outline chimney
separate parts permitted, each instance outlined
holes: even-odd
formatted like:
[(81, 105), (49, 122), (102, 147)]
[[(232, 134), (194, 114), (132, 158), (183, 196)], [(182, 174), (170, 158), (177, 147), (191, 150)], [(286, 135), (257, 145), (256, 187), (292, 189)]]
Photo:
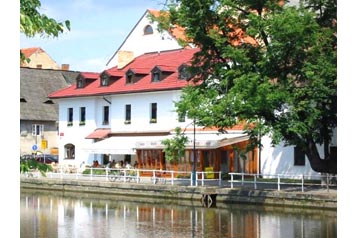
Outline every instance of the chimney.
[(68, 71), (70, 67), (70, 65), (68, 64), (62, 64), (61, 66), (61, 70), (63, 70)]
[(118, 57), (118, 66), (117, 64), (118, 69), (120, 69), (127, 65), (130, 62), (134, 59), (134, 53), (131, 51), (120, 51), (117, 53)]

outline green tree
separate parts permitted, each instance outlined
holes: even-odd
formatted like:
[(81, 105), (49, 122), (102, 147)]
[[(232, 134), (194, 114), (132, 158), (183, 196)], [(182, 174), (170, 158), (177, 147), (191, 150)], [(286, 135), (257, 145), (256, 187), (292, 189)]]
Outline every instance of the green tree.
[(45, 173), (49, 171), (53, 171), (52, 167), (51, 166), (44, 163), (41, 163), (34, 159), (30, 159), (23, 161), (22, 162), (20, 157), (20, 173), (26, 173), (31, 171), (32, 170), (38, 170), (41, 174), (42, 176), (46, 176), (46, 174)]
[(185, 145), (188, 141), (188, 137), (184, 135), (185, 134), (181, 132), (181, 128), (176, 126), (175, 131), (175, 135), (174, 137), (169, 139), (165, 139), (161, 142), (165, 147), (163, 151), (165, 152), (165, 157), (167, 161), (172, 162), (170, 161), (177, 162), (179, 158), (183, 157), (185, 154)]
[[(58, 37), (60, 33), (63, 33), (65, 29), (70, 30), (70, 21), (59, 22), (52, 18), (51, 18), (44, 14), (41, 14), (39, 11), (41, 4), (40, 0), (20, 0), (20, 33), (24, 34), (28, 37), (34, 37), (39, 34), (42, 37)], [(38, 169), (43, 176), (48, 171), (52, 171), (52, 167), (46, 164), (40, 163), (33, 159), (24, 161), (20, 160), (20, 173), (24, 173), (29, 171), (31, 169)], [(20, 52), (20, 61), (30, 61)]]
[[(304, 1), (298, 6), (290, 6), (286, 4), (278, 4), (278, 0), (202, 0), (198, 1), (181, 0), (168, 3), (169, 17), (160, 26), (166, 28), (176, 25), (183, 27), (190, 42), (200, 47), (201, 51), (194, 56), (190, 71), (194, 76), (192, 81), (200, 81), (200, 85), (186, 88), (176, 106), (179, 113), (186, 113), (190, 118), (194, 115), (198, 125), (207, 126), (217, 126), (223, 130), (237, 124), (239, 119), (248, 123), (247, 131), (256, 145), (260, 146), (260, 137), (266, 134), (271, 136), (274, 145), (284, 140), (285, 145), (295, 145), (305, 152), (313, 170), (320, 172), (337, 173), (337, 161), (331, 158), (329, 147), (333, 133), (337, 125), (337, 73), (336, 4), (336, 0), (312, 0)], [(318, 145), (323, 145), (325, 155), (321, 158), (318, 152)]]
[[(40, 0), (20, 0), (20, 33), (24, 34), (28, 37), (33, 37), (39, 35), (42, 37), (58, 37), (60, 33), (63, 33), (66, 29), (70, 30), (70, 21), (66, 20), (63, 22), (59, 22), (54, 19), (49, 17), (46, 15), (39, 12), (41, 5)], [(27, 60), (24, 55), (20, 53), (20, 57), (22, 61)]]

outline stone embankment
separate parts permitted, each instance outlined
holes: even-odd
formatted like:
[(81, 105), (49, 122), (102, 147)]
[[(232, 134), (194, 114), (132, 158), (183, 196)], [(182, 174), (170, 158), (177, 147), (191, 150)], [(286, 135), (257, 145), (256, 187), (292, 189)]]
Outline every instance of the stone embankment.
[(118, 195), (125, 196), (170, 199), (180, 199), (205, 202), (209, 198), (210, 202), (219, 204), (220, 203), (226, 204), (239, 203), (261, 205), (275, 205), (280, 206), (310, 208), (329, 209), (333, 210), (337, 209), (337, 190), (332, 190), (328, 191), (324, 189), (318, 189), (304, 192), (289, 190), (283, 190), (279, 191), (270, 189), (253, 189), (245, 187), (237, 187), (233, 188), (214, 186), (199, 186), (195, 187), (191, 186), (168, 185), (154, 184), (128, 183), (101, 181), (77, 180), (70, 179), (32, 178), (26, 178), (22, 177), (20, 181), (20, 187), (26, 189), (33, 189), (69, 192), (90, 193), (108, 195)]

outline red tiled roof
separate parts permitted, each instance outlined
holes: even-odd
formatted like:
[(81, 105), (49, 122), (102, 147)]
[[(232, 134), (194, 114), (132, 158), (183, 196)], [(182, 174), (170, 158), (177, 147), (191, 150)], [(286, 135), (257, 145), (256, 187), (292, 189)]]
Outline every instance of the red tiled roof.
[(37, 53), (41, 53), (45, 51), (39, 47), (33, 47), (31, 48), (24, 48), (20, 50), (25, 56), (27, 58), (29, 58), (32, 54)]
[(96, 79), (98, 78), (100, 74), (99, 73), (91, 72), (81, 72), (80, 74), (83, 78), (90, 79)]
[[(108, 86), (101, 86), (99, 74), (97, 74), (96, 80), (83, 88), (77, 88), (76, 84), (64, 89), (56, 91), (48, 96), (51, 98), (60, 98), (73, 97), (90, 96), (110, 94), (115, 94), (154, 91), (180, 89), (188, 85), (187, 80), (179, 80), (178, 71), (179, 66), (185, 63), (189, 64), (194, 54), (200, 50), (198, 49), (179, 49), (181, 50), (176, 50), (143, 54), (135, 59), (121, 70), (116, 67), (105, 70), (110, 75), (124, 75)], [(152, 82), (151, 71), (155, 66), (159, 66), (162, 70), (175, 69), (173, 73), (168, 76), (164, 79), (158, 82)], [(146, 73), (142, 78), (135, 83), (131, 84), (126, 84), (125, 73), (130, 69), (137, 73)], [(82, 73), (82, 75), (86, 75), (86, 73)]]
[(108, 136), (108, 135), (111, 131), (111, 129), (105, 128), (99, 128), (97, 129), (87, 136), (86, 135), (85, 139), (102, 139)]

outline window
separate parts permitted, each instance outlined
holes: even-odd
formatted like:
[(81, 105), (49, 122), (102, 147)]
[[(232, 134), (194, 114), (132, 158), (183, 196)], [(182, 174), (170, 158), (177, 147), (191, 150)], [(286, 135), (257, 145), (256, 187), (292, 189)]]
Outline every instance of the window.
[(67, 144), (64, 146), (65, 152), (65, 159), (74, 159), (75, 157), (75, 146), (72, 144)]
[(32, 136), (36, 136), (38, 135), (42, 136), (44, 131), (44, 125), (37, 124), (33, 124), (32, 127)]
[(299, 148), (298, 147), (294, 147), (294, 165), (297, 166), (305, 166), (305, 155), (303, 151)]
[(80, 107), (80, 120), (79, 125), (85, 125), (86, 121), (86, 108), (84, 107)]
[(125, 124), (130, 124), (131, 122), (131, 106), (132, 105), (128, 104), (126, 105), (125, 106)]
[(148, 25), (146, 27), (145, 25), (144, 31), (144, 35), (146, 35), (153, 34), (153, 30), (152, 26)]
[(85, 80), (81, 79), (78, 79), (77, 82), (77, 88), (83, 88), (84, 87), (84, 83), (82, 82)]
[(159, 82), (160, 80), (160, 72), (158, 71), (156, 71), (152, 73), (152, 82)]
[(129, 84), (133, 84), (134, 82), (134, 74), (131, 72), (127, 72), (126, 77), (126, 83)]
[(103, 74), (101, 77), (101, 86), (108, 86), (109, 82), (109, 78), (107, 74)]
[(151, 103), (151, 112), (150, 119), (150, 123), (156, 123), (157, 121), (157, 103)]
[(160, 69), (161, 68), (158, 68), (157, 66), (153, 68), (151, 72), (152, 74), (152, 82), (159, 82), (162, 78), (162, 73)]
[(103, 109), (103, 123), (101, 124), (105, 125), (108, 125), (109, 123), (109, 106), (104, 106)]
[(191, 74), (189, 73), (188, 66), (184, 64), (185, 65), (181, 65), (178, 70), (179, 74), (179, 79), (186, 80), (190, 79), (191, 78)]
[(67, 119), (67, 126), (72, 126), (73, 124), (73, 108), (68, 108)]

